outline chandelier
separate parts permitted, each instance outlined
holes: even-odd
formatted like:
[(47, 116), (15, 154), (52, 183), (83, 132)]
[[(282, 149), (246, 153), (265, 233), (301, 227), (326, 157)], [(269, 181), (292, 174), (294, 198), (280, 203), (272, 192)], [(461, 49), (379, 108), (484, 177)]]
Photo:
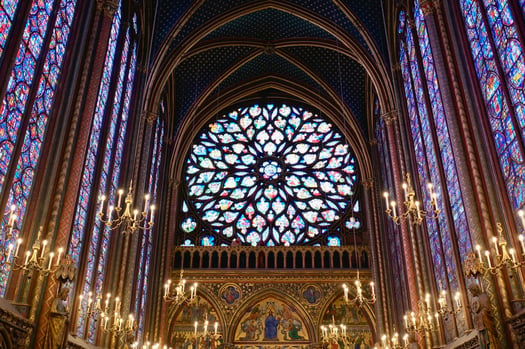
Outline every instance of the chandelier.
[(108, 196), (104, 195), (100, 196), (99, 203), (99, 211), (97, 215), (98, 219), (110, 229), (113, 230), (123, 227), (123, 234), (132, 234), (139, 229), (145, 231), (151, 229), (154, 223), (154, 217), (155, 205), (149, 203), (150, 199), (150, 193), (144, 195), (144, 203), (142, 211), (134, 207), (133, 198), (133, 191), (132, 180), (129, 186), (128, 192), (124, 200), (124, 207), (122, 207), (122, 201), (124, 190), (120, 188), (117, 192), (118, 196), (116, 205), (108, 203), (113, 202), (116, 200), (107, 200), (108, 204), (106, 211), (104, 210), (105, 202)]
[(437, 195), (433, 190), (433, 184), (428, 182), (427, 186), (430, 198), (431, 211), (422, 210), (420, 201), (416, 200), (416, 196), (414, 188), (412, 187), (410, 174), (406, 173), (406, 181), (402, 185), (404, 193), (404, 199), (402, 203), (404, 206), (404, 212), (398, 215), (396, 208), (398, 205), (395, 200), (389, 201), (389, 192), (384, 192), (383, 195), (385, 199), (386, 207), (385, 211), (395, 224), (399, 225), (403, 220), (407, 220), (415, 224), (420, 225), (425, 217), (435, 219), (439, 216), (440, 211), (437, 207)]
[(332, 323), (327, 326), (324, 325), (320, 326), (321, 332), (321, 341), (325, 343), (336, 343), (340, 342), (347, 343), (348, 339), (346, 331), (346, 327), (344, 324), (336, 325), (334, 316), (332, 314)]
[(356, 290), (356, 297), (352, 299), (349, 298), (349, 287), (345, 284), (342, 285), (344, 292), (344, 299), (346, 303), (352, 302), (360, 306), (364, 304), (375, 304), (376, 298), (374, 287), (374, 283), (372, 280), (370, 283), (370, 290), (371, 296), (366, 298), (363, 294), (363, 290), (362, 285), (359, 274), (359, 269), (357, 272), (357, 277), (354, 283)]
[[(57, 253), (53, 252), (48, 252), (47, 250), (48, 240), (41, 240), (42, 231), (43, 227), (41, 226), (38, 233), (37, 238), (34, 242), (31, 248), (24, 253), (24, 259), (23, 263), (19, 263), (19, 253), (22, 242), (21, 238), (17, 239), (16, 244), (17, 245), (9, 244), (7, 254), (6, 263), (12, 267), (12, 270), (22, 270), (26, 275), (36, 271), (46, 275), (55, 270), (59, 267), (64, 249), (61, 247), (57, 249)], [(13, 255), (13, 260), (11, 263), (11, 255)], [(55, 255), (57, 256), (55, 260)]]
[(410, 333), (411, 332), (415, 332), (434, 331), (439, 329), (439, 312), (433, 312), (431, 306), (431, 297), (429, 293), (427, 293), (424, 300), (419, 300), (418, 305), (419, 313), (417, 314), (413, 311), (406, 312), (403, 318), (406, 331)]
[(197, 290), (197, 283), (195, 283), (191, 286), (189, 290), (186, 290), (186, 279), (183, 278), (183, 269), (181, 269), (179, 280), (177, 284), (173, 289), (172, 284), (172, 280), (170, 279), (165, 283), (164, 288), (164, 295), (163, 297), (165, 301), (179, 305), (185, 302), (192, 303), (195, 299), (196, 294)]
[[(518, 260), (518, 253), (515, 248), (507, 248), (507, 242), (503, 235), (503, 229), (502, 225), (499, 221), (496, 225), (498, 234), (498, 237), (492, 237), (492, 243), (495, 255), (491, 255), (491, 250), (485, 250), (484, 254), (487, 262), (485, 265), (481, 252), (481, 247), (478, 243), (475, 247), (479, 262), (479, 266), (482, 272), (490, 272), (491, 274), (495, 274), (504, 267), (512, 269), (516, 269), (525, 264), (525, 262)], [(521, 254), (523, 259), (525, 260), (525, 239), (523, 234), (519, 234), (518, 238), (520, 242), (522, 252)], [(519, 213), (523, 221), (523, 212), (519, 210)]]
[(402, 338), (402, 339), (398, 332), (394, 332), (394, 333), (391, 338), (384, 334), (381, 337), (381, 344), (382, 345), (378, 346), (377, 345), (373, 348), (378, 349), (401, 349), (408, 348), (409, 346), (409, 336), (408, 334), (404, 334)]

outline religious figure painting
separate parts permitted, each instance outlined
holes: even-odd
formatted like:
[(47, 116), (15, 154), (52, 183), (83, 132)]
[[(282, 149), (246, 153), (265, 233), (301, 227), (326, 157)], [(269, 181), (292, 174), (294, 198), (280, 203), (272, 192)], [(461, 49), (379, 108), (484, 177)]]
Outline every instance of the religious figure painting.
[[(294, 306), (283, 302), (275, 298), (271, 297), (263, 300), (247, 308), (241, 319), (235, 333), (235, 342), (259, 342), (263, 343), (282, 342), (295, 342), (300, 343), (309, 341), (308, 333), (305, 328), (303, 319)], [(254, 346), (259, 348), (259, 345)]]
[(234, 303), (239, 299), (241, 294), (240, 293), (239, 288), (237, 285), (229, 284), (222, 287), (220, 293), (221, 299), (225, 301), (228, 305), (232, 305)]

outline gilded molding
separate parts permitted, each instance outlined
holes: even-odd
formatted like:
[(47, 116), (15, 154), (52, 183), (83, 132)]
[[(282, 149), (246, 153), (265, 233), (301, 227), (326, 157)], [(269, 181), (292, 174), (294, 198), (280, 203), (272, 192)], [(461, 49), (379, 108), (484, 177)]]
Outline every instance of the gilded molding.
[(158, 118), (159, 114), (151, 111), (144, 111), (142, 115), (142, 118), (146, 121), (148, 125), (152, 125)]

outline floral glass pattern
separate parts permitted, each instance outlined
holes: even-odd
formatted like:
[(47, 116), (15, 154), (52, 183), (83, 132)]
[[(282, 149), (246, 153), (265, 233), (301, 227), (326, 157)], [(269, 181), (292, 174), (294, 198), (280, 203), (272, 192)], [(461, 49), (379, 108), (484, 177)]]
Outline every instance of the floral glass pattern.
[[(186, 181), (188, 201), (183, 204), (183, 212), (195, 211), (196, 215), (182, 218), (182, 230), (187, 244), (215, 244), (235, 236), (243, 243), (251, 244), (280, 245), (302, 244), (306, 243), (341, 244), (340, 239), (327, 239), (327, 233), (340, 220), (348, 218), (351, 211), (360, 209), (355, 200), (356, 186), (358, 178), (356, 161), (344, 138), (332, 124), (323, 118), (300, 107), (269, 104), (262, 106), (241, 107), (213, 121), (201, 133), (193, 146), (186, 160)], [(215, 231), (216, 239), (200, 235), (199, 226), (208, 227), (202, 231)]]

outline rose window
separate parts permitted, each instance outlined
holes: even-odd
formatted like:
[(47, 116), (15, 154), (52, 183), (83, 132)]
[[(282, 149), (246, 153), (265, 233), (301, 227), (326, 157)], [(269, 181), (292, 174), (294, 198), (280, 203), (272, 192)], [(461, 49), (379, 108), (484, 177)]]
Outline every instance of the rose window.
[(336, 226), (355, 228), (361, 226), (354, 215), (359, 206), (354, 198), (357, 176), (355, 160), (346, 141), (329, 121), (302, 108), (283, 105), (279, 107), (269, 104), (265, 106), (256, 105), (246, 108), (240, 108), (211, 122), (201, 133), (195, 142), (186, 160), (185, 173), (187, 196), (183, 203), (183, 216), (180, 224), (187, 244), (209, 244), (214, 241), (225, 243), (236, 237), (243, 243), (251, 244), (284, 245), (320, 242), (324, 244), (340, 244), (340, 239), (332, 237)]

